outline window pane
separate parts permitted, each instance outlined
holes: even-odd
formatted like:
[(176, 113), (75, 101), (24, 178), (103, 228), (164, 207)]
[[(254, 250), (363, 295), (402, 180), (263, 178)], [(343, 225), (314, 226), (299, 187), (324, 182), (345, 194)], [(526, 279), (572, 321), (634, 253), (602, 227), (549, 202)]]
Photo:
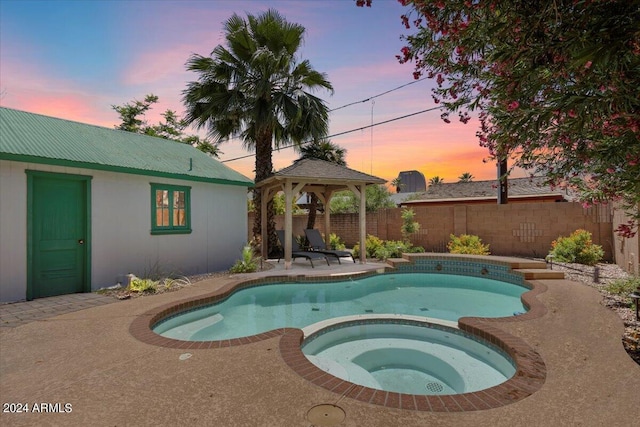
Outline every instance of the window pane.
[(173, 225), (176, 226), (185, 226), (186, 224), (185, 210), (183, 209), (174, 209), (173, 214), (174, 215), (173, 220)]
[(169, 211), (168, 207), (166, 208), (160, 208), (156, 209), (156, 222), (157, 226), (169, 226)]
[(166, 190), (156, 190), (155, 194), (156, 212), (156, 226), (169, 226), (169, 192)]
[(156, 190), (156, 207), (168, 207), (169, 202), (168, 197), (169, 199), (169, 195), (167, 190)]
[(185, 203), (185, 192), (183, 191), (174, 191), (173, 194), (174, 200), (173, 198), (174, 208), (180, 209), (184, 209)]

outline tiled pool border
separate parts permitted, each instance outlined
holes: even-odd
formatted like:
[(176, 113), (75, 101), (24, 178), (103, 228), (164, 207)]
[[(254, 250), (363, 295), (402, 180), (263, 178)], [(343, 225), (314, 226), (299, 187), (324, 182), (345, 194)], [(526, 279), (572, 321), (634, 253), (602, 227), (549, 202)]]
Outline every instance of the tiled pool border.
[(267, 284), (342, 281), (346, 278), (359, 278), (379, 274), (375, 271), (331, 276), (277, 275), (228, 284), (212, 294), (163, 305), (136, 317), (130, 326), (130, 332), (133, 337), (147, 344), (176, 349), (209, 349), (242, 345), (281, 336), (279, 344), (281, 357), (292, 370), (308, 381), (325, 389), (360, 401), (392, 408), (439, 412), (461, 412), (496, 408), (522, 400), (542, 387), (546, 378), (546, 366), (538, 353), (521, 339), (503, 331), (496, 326), (503, 322), (523, 321), (540, 317), (546, 313), (546, 307), (535, 297), (546, 290), (546, 286), (539, 282), (529, 282), (517, 270), (533, 263), (522, 259), (522, 264), (514, 259), (503, 259), (488, 257), (454, 256), (439, 254), (412, 254), (401, 260), (389, 260), (388, 272), (419, 272), (470, 275), (495, 279), (497, 274), (510, 276), (497, 279), (525, 286), (531, 290), (522, 295), (522, 300), (528, 311), (521, 315), (502, 318), (480, 318), (466, 317), (459, 319), (458, 325), (461, 330), (488, 342), (501, 349), (512, 358), (516, 366), (516, 372), (512, 378), (497, 386), (477, 392), (454, 395), (411, 395), (372, 389), (351, 383), (335, 377), (313, 365), (302, 352), (303, 331), (295, 328), (282, 328), (247, 337), (216, 341), (183, 341), (162, 337), (151, 330), (158, 322), (181, 313), (220, 302), (239, 290)]

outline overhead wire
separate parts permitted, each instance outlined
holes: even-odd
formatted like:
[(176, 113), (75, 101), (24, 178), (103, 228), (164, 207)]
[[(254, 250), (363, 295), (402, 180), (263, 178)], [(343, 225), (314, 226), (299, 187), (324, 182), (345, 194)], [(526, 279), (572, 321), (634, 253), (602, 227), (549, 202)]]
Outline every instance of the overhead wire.
[[(357, 128), (352, 129), (340, 132), (326, 136), (326, 138), (332, 138), (355, 132), (360, 131), (403, 119), (436, 110), (440, 110), (444, 107), (438, 106), (419, 111), (390, 119)], [(223, 163), (242, 159), (255, 156), (255, 153), (251, 153), (246, 155), (224, 160), (219, 160)], [(288, 145), (279, 147), (275, 150), (287, 149), (295, 146), (299, 144), (290, 144)], [(312, 140), (308, 140), (301, 143), (300, 145), (312, 142)]]
[[(424, 110), (398, 117), (374, 124), (373, 121), (373, 116), (371, 125), (349, 130), (326, 136), (326, 139), (339, 136), (350, 133), (367, 129), (384, 124), (427, 112), (435, 110), (442, 109), (442, 107), (434, 107), (429, 109)], [(353, 102), (328, 110), (330, 112), (336, 111), (348, 107), (370, 101), (374, 102), (373, 99), (383, 96), (400, 89), (427, 79), (427, 77), (423, 77), (423, 78), (412, 81), (393, 88), (367, 98), (362, 100)], [(219, 161), (224, 163), (251, 157), (255, 156), (255, 152), (249, 154)], [(284, 146), (278, 147), (277, 150), (290, 148), (299, 145), (303, 145), (312, 142), (312, 140), (302, 142), (301, 144), (291, 144)]]
[(378, 94), (359, 101), (352, 102), (329, 110), (329, 112), (337, 111), (338, 110), (354, 105), (367, 102), (379, 97), (383, 96), (387, 94), (424, 80), (429, 77), (424, 77), (419, 79), (418, 79), (396, 87)]

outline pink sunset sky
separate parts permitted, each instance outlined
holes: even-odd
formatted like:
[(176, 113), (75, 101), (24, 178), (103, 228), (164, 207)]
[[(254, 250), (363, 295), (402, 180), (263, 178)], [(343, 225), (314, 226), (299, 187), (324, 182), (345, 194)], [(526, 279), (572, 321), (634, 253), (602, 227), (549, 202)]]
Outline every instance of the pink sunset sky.
[[(357, 8), (352, 0), (238, 1), (99, 1), (56, 1), (1, 0), (0, 5), (0, 106), (113, 128), (120, 121), (111, 106), (123, 104), (151, 93), (158, 95), (160, 101), (146, 116), (148, 123), (157, 123), (167, 108), (183, 115), (182, 92), (198, 76), (185, 70), (185, 63), (192, 53), (208, 55), (216, 45), (223, 43), (222, 23), (235, 12), (244, 17), (248, 13), (257, 14), (271, 7), (277, 10), (288, 20), (305, 26), (307, 35), (299, 57), (309, 60), (316, 70), (326, 73), (335, 90), (334, 94), (316, 92), (333, 109), (356, 102), (354, 106), (338, 109), (330, 114), (330, 136), (435, 107), (430, 92), (433, 81), (422, 80), (369, 101), (358, 102), (414, 81), (412, 64), (399, 64), (395, 57), (403, 45), (400, 35), (405, 31), (399, 17), (406, 9), (394, 0), (376, 0), (372, 8)], [(347, 150), (347, 166), (391, 181), (403, 170), (419, 170), (428, 179), (437, 175), (447, 182), (456, 182), (461, 173), (470, 172), (476, 180), (494, 179), (497, 171), (493, 162), (482, 162), (489, 155), (476, 140), (477, 119), (463, 125), (452, 116), (451, 124), (442, 123), (439, 110), (435, 110), (397, 121), (331, 138), (333, 142)], [(248, 154), (237, 140), (222, 143), (220, 161), (250, 178), (254, 177), (254, 157), (231, 160)], [(274, 152), (274, 165), (277, 170), (287, 166), (299, 155), (290, 148)]]

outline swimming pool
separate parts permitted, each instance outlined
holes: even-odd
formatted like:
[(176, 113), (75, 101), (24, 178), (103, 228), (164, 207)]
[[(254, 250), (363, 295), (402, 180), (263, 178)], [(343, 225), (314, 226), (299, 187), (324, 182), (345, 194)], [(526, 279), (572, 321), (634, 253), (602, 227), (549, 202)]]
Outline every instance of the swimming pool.
[(527, 311), (521, 300), (521, 295), (530, 289), (520, 285), (486, 278), (443, 274), (417, 273), (392, 273), (334, 282), (304, 283), (284, 283), (255, 286), (237, 291), (221, 302), (198, 308), (163, 319), (153, 326), (154, 332), (168, 338), (187, 341), (212, 341), (238, 338), (286, 327), (300, 328), (336, 317), (365, 314), (400, 314), (455, 321), (464, 316), (483, 317), (504, 317)]
[(302, 345), (302, 351), (313, 364), (327, 373), (352, 383), (379, 390), (418, 395), (448, 395), (475, 392), (501, 384), (513, 376), (516, 370), (512, 359), (500, 349), (485, 341), (452, 327), (432, 323), (399, 319), (380, 319), (371, 318), (341, 322), (318, 330), (305, 339)]

